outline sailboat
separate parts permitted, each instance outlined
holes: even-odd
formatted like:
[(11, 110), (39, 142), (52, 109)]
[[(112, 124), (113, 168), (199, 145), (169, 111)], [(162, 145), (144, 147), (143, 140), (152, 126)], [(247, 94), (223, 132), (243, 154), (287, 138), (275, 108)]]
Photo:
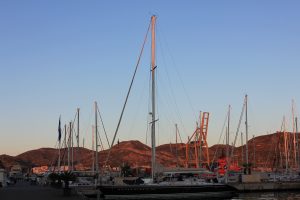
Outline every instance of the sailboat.
[[(150, 198), (167, 199), (174, 198), (178, 199), (187, 198), (205, 197), (206, 198), (210, 197), (219, 198), (228, 198), (234, 195), (235, 189), (225, 184), (217, 183), (206, 183), (200, 180), (196, 177), (191, 177), (184, 179), (185, 174), (181, 174), (177, 177), (172, 177), (171, 179), (162, 181), (162, 182), (157, 181), (156, 170), (156, 159), (155, 128), (155, 124), (157, 120), (155, 113), (155, 73), (156, 69), (155, 56), (155, 28), (157, 18), (154, 14), (151, 18), (150, 26), (151, 24), (151, 54), (152, 90), (152, 108), (151, 115), (152, 119), (151, 124), (151, 144), (152, 148), (151, 161), (152, 170), (151, 175), (151, 180), (148, 184), (130, 185), (118, 185), (112, 184), (108, 185), (100, 184), (97, 188), (100, 192), (101, 198), (110, 199), (118, 199), (123, 197), (127, 199), (135, 199), (139, 198), (144, 199)], [(127, 98), (124, 104), (126, 104)]]

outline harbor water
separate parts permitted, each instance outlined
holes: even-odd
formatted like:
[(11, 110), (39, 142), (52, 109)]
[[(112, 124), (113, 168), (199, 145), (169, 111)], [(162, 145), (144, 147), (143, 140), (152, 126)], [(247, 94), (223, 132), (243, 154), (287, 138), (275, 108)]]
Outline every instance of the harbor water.
[(243, 193), (237, 194), (237, 196), (230, 199), (233, 200), (300, 200), (300, 191), (287, 191), (285, 192), (259, 192)]
[[(192, 200), (219, 200), (217, 199), (224, 200), (300, 200), (300, 191), (290, 191), (286, 192), (261, 192), (237, 193), (234, 197), (230, 198), (223, 198), (220, 194), (213, 197), (208, 198), (204, 196), (199, 197), (195, 197), (192, 195), (190, 196), (178, 197), (179, 199)], [(148, 197), (138, 196), (140, 197), (130, 198), (131, 199), (135, 199), (135, 200), (139, 199), (143, 199), (143, 200), (147, 199), (151, 200), (158, 199), (162, 199), (160, 198), (146, 196)], [(87, 199), (91, 200), (95, 200), (98, 198), (87, 198)], [(178, 198), (173, 198), (169, 197), (171, 198), (163, 198), (172, 200)], [(123, 197), (121, 198), (116, 198), (118, 199), (122, 199), (124, 200), (128, 198)]]

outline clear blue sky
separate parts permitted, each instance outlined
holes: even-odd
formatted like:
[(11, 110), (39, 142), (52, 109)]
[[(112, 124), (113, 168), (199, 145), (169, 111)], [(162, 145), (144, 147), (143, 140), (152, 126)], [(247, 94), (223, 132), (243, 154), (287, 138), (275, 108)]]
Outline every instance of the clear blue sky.
[[(300, 102), (299, 83), (300, 67), (300, 1), (176, 1), (172, 0), (142, 1), (135, 0), (121, 1), (81, 1), (77, 0), (55, 1), (30, 1), (2, 0), (0, 7), (0, 154), (16, 155), (27, 150), (43, 147), (55, 147), (59, 114), (63, 124), (73, 119), (78, 106), (81, 110), (81, 134), (86, 140), (86, 146), (90, 148), (91, 134), (91, 126), (93, 122), (93, 101), (98, 101), (105, 125), (111, 139), (117, 123), (142, 42), (152, 14), (157, 14), (158, 115), (159, 121), (158, 144), (174, 142), (174, 123), (178, 123), (181, 135), (184, 140), (193, 132), (199, 110), (211, 112), (209, 128), (209, 145), (216, 143), (220, 134), (228, 104), (232, 104), (232, 138), (235, 132), (245, 93), (249, 94), (249, 131), (251, 136), (270, 133), (279, 130), (284, 114), (286, 116), (288, 129), (291, 129), (291, 101)], [(121, 141), (135, 139), (145, 142), (147, 125), (150, 56), (148, 43), (146, 48), (118, 137)]]

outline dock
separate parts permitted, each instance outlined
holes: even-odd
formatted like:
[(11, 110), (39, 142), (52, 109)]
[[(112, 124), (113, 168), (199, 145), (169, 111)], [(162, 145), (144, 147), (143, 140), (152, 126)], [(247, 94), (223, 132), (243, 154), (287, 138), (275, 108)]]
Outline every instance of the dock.
[(30, 185), (30, 182), (20, 181), (13, 185), (6, 187), (0, 188), (0, 199), (3, 200), (28, 200), (26, 199), (35, 200), (82, 200), (82, 197), (78, 195), (73, 191), (70, 196), (63, 196), (63, 189), (61, 188), (54, 188), (50, 186), (34, 185)]

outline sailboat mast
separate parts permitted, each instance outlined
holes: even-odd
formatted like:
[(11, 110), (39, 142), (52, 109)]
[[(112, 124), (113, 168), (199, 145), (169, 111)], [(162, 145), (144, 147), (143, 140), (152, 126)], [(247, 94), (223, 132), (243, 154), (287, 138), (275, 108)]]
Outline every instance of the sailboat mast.
[(255, 150), (256, 151), (255, 139), (255, 135), (253, 135), (253, 167), (255, 167), (256, 163), (256, 157), (255, 152), (256, 154)]
[[(226, 161), (227, 165), (228, 165), (230, 161), (229, 160), (229, 138), (230, 122), (230, 115), (231, 105), (229, 105), (228, 110), (228, 118), (227, 122), (228, 120), (226, 135)], [(227, 166), (227, 170), (229, 170), (229, 166)]]
[[(297, 146), (296, 144), (297, 148), (298, 162), (300, 162), (300, 156), (299, 147), (298, 134), (299, 136), (298, 129), (298, 119), (299, 118), (295, 117), (295, 122), (296, 136)], [(299, 171), (300, 169), (300, 163), (298, 163)]]
[(98, 163), (98, 133), (97, 118), (97, 103), (95, 100), (95, 137), (96, 153), (95, 158), (96, 170), (97, 175), (98, 173), (99, 168)]
[(175, 124), (176, 136), (176, 150), (175, 148), (176, 152), (176, 167), (178, 167), (178, 129), (177, 124)]
[(230, 113), (231, 107), (229, 104), (228, 108), (227, 121), (228, 125), (227, 123), (225, 138), (226, 140), (226, 162), (227, 168), (225, 174), (225, 180), (227, 184), (228, 181), (228, 173), (230, 166), (231, 159), (230, 161), (229, 156), (230, 158), (229, 153), (229, 135), (230, 119)]
[(72, 122), (69, 122), (69, 130), (68, 145), (68, 171), (70, 171), (70, 165), (71, 167), (70, 160), (70, 153), (71, 139), (71, 130)]
[(288, 169), (289, 159), (288, 146), (289, 142), (288, 144), (288, 132), (287, 134), (285, 124), (286, 124), (285, 117), (284, 115), (283, 122), (283, 126), (284, 138), (284, 142), (285, 158), (285, 172), (287, 175)]
[[(68, 148), (67, 147), (67, 126), (65, 123), (64, 128), (65, 133), (64, 137), (64, 141), (65, 145), (64, 143), (64, 149)], [(65, 172), (66, 161), (65, 157), (64, 160), (64, 170)]]
[(73, 126), (71, 121), (70, 133), (71, 135), (71, 169), (73, 172), (74, 168), (74, 147), (73, 132), (73, 128), (74, 124)]
[(80, 109), (81, 108), (77, 108), (77, 146), (79, 149), (79, 140), (80, 142), (79, 138), (80, 140), (79, 135), (79, 119), (80, 113), (79, 115)]
[(93, 124), (92, 127), (92, 153), (93, 151), (92, 156), (92, 171), (94, 175), (95, 169), (95, 150), (94, 145), (95, 133), (95, 129)]
[(58, 134), (59, 134), (58, 138), (59, 142), (58, 147), (59, 151), (58, 166), (58, 171), (60, 174), (61, 164), (61, 116), (59, 119)]
[(200, 110), (199, 121), (199, 127), (198, 124), (196, 129), (200, 130), (198, 132), (198, 134), (196, 134), (196, 139), (195, 144), (197, 148), (197, 143), (200, 143), (199, 149), (199, 153), (198, 154), (198, 150), (196, 147), (195, 151), (196, 149), (195, 153), (199, 155), (195, 158), (197, 159), (196, 166), (198, 165), (197, 169), (200, 166), (202, 166), (202, 139), (203, 139), (202, 136), (202, 132), (201, 128), (202, 126), (201, 122), (203, 113)]
[(246, 134), (246, 160), (247, 168), (249, 164), (248, 151), (248, 96), (246, 93), (245, 98), (245, 118)]
[(58, 164), (58, 172), (60, 172), (61, 166), (61, 142), (59, 139), (59, 143), (58, 147), (59, 151)]
[(155, 172), (156, 171), (155, 169), (156, 163), (155, 165), (156, 159), (155, 138), (155, 122), (156, 118), (155, 113), (155, 71), (156, 67), (155, 58), (155, 31), (156, 17), (154, 14), (151, 18), (151, 31), (152, 35), (151, 50), (151, 62), (152, 80), (152, 116), (151, 131), (151, 135), (152, 153), (152, 161), (151, 159), (152, 165), (152, 180), (154, 180)]
[(241, 151), (242, 151), (241, 155), (242, 165), (244, 162), (244, 150), (243, 137), (243, 132), (241, 132), (241, 147), (242, 147)]
[(78, 165), (80, 163), (79, 160), (80, 162), (79, 149), (79, 145), (80, 147), (79, 142), (80, 142), (79, 133), (79, 119), (80, 113), (79, 115), (80, 109), (81, 108), (77, 108), (77, 138), (76, 136), (77, 142), (77, 152), (76, 150), (77, 156), (76, 154), (77, 158)]
[(296, 138), (295, 123), (295, 114), (294, 103), (294, 99), (292, 99), (292, 119), (293, 135), (293, 144), (294, 156), (294, 160), (295, 168), (299, 167), (297, 165), (297, 151), (296, 142)]

